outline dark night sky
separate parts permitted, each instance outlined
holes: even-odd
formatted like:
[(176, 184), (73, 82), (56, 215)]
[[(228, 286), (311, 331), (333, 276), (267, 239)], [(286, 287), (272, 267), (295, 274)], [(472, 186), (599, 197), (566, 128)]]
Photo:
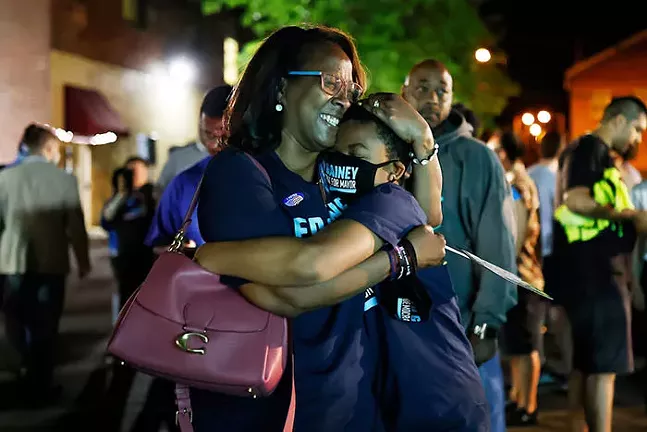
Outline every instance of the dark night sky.
[(643, 11), (647, 9), (647, 0), (626, 0), (600, 1), (600, 6), (595, 7), (594, 3), (577, 0), (547, 0), (530, 2), (521, 0), (484, 0), (480, 9), (482, 17), (491, 23), (494, 33), (503, 32), (498, 46), (508, 55), (508, 74), (523, 87), (521, 96), (512, 100), (502, 115), (502, 121), (510, 120), (511, 116), (525, 109), (544, 106), (565, 112), (567, 108), (567, 96), (562, 87), (564, 71), (579, 59), (584, 59), (618, 42), (647, 27), (647, 20)]

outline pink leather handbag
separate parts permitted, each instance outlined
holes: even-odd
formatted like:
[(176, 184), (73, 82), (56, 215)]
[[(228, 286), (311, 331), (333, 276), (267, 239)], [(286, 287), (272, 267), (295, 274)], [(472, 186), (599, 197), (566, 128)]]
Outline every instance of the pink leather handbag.
[[(176, 418), (183, 432), (192, 431), (192, 415), (188, 386), (239, 396), (256, 398), (270, 395), (275, 390), (285, 371), (288, 357), (288, 323), (286, 319), (261, 309), (249, 302), (235, 290), (223, 284), (218, 275), (211, 273), (180, 252), (185, 240), (184, 234), (197, 204), (201, 181), (194, 195), (181, 227), (168, 251), (159, 256), (143, 284), (130, 298), (121, 311), (108, 345), (108, 352), (140, 372), (175, 381), (178, 407)], [(292, 431), (295, 404), (294, 386), (285, 431)], [(265, 169), (250, 156), (254, 163), (267, 176)]]

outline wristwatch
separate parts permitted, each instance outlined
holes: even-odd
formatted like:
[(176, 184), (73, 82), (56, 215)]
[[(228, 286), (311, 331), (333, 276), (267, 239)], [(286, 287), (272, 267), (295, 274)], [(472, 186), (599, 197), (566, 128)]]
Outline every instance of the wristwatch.
[(498, 329), (494, 327), (489, 326), (485, 323), (481, 324), (474, 325), (473, 329), (473, 333), (477, 338), (482, 340), (487, 338), (488, 339), (494, 339), (497, 337)]

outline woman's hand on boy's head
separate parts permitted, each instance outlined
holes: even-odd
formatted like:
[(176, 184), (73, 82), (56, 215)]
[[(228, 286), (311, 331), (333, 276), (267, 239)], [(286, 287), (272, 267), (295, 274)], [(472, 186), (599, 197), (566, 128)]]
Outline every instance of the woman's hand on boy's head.
[(412, 149), (418, 158), (424, 158), (434, 150), (434, 141), (432, 132), (424, 118), (407, 102), (400, 95), (393, 93), (376, 93), (369, 96), (361, 102), (362, 106), (379, 118), (386, 124), (403, 140), (412, 145)]

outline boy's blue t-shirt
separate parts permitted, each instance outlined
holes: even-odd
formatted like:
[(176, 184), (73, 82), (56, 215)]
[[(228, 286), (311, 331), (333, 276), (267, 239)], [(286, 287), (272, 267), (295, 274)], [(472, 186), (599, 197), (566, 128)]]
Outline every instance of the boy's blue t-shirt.
[[(362, 361), (365, 357), (366, 336), (363, 326), (363, 293), (334, 306), (323, 308), (300, 315), (292, 321), (297, 406), (294, 431), (323, 432), (337, 431), (362, 432), (379, 431), (376, 402), (371, 392), (372, 375), (364, 373)], [(202, 237), (208, 242), (239, 240), (272, 236), (288, 236), (305, 237), (313, 235), (341, 214), (340, 202), (325, 204), (318, 185), (308, 182), (286, 168), (275, 153), (271, 152), (257, 157), (270, 176), (271, 180), (244, 154), (227, 148), (217, 155), (207, 169), (200, 196), (198, 215)], [(191, 389), (194, 410), (194, 425), (196, 432), (218, 430), (233, 432), (255, 430), (282, 431), (291, 391), (291, 377), (287, 372), (274, 394), (268, 398), (248, 399)], [(244, 281), (227, 278), (227, 284), (240, 286)]]
[[(384, 282), (375, 289), (377, 302), (367, 293), (365, 324), (373, 355), (366, 358), (380, 358), (377, 368), (376, 392), (380, 395), (381, 414), (387, 430), (407, 431), (426, 430), (487, 431), (489, 423), (485, 395), (473, 357), (472, 349), (460, 321), (460, 312), (448, 270), (445, 265), (418, 270), (418, 278), (432, 300), (432, 305), (429, 320), (422, 322), (404, 322), (391, 318), (383, 307), (373, 307), (380, 303), (380, 294), (391, 288), (389, 282)], [(395, 184), (385, 184), (353, 202), (345, 211), (342, 217), (354, 220), (366, 226), (388, 243), (395, 244), (413, 228), (427, 222), (425, 214), (413, 196)]]

